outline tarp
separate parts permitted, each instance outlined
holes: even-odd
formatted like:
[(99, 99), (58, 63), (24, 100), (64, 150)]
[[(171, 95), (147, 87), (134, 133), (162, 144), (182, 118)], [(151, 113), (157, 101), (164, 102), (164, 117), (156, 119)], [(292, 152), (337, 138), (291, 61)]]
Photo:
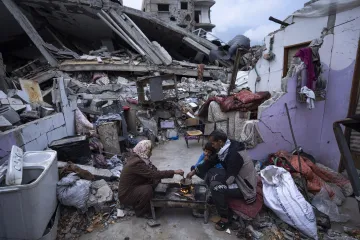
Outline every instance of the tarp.
[(327, 16), (346, 11), (360, 6), (360, 1), (358, 0), (319, 0), (319, 1), (312, 3), (305, 7), (293, 13), (293, 16), (300, 17), (306, 17), (310, 18), (315, 17), (320, 17)]

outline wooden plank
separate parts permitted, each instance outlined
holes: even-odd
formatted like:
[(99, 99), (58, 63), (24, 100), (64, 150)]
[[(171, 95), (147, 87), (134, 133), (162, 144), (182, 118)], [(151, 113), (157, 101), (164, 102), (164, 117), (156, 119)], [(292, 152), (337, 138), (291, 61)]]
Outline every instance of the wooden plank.
[(114, 10), (110, 10), (109, 13), (110, 15), (119, 26), (139, 45), (140, 45), (147, 55), (152, 61), (153, 62), (158, 65), (160, 65), (164, 62), (160, 58), (146, 41), (141, 34), (134, 29), (129, 26), (126, 21), (119, 16)]
[(190, 47), (195, 50), (203, 53), (207, 56), (211, 55), (210, 54), (210, 50), (198, 43), (192, 39), (188, 37), (184, 37), (183, 40), (184, 43)]
[(239, 48), (238, 47), (236, 54), (235, 62), (234, 65), (233, 69), (230, 83), (228, 91), (228, 95), (230, 95), (232, 90), (235, 88), (235, 84), (237, 76), (238, 70), (239, 70), (239, 66), (241, 58), (241, 53)]
[(30, 22), (15, 3), (11, 0), (3, 0), (2, 2), (9, 11), (20, 25), (32, 41), (42, 54), (52, 67), (56, 67), (58, 64), (57, 60), (50, 54), (44, 46), (44, 41)]
[(19, 79), (19, 80), (22, 90), (26, 92), (29, 97), (29, 99), (31, 103), (36, 103), (43, 102), (43, 98), (41, 90), (38, 82), (23, 79)]

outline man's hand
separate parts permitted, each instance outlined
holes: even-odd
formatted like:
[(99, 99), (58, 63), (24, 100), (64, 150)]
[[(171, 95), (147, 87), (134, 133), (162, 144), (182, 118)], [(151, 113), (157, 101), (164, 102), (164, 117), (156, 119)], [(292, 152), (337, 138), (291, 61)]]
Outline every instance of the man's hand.
[(191, 179), (195, 174), (195, 170), (194, 170), (190, 172), (189, 172), (186, 177), (186, 178)]
[(174, 172), (175, 174), (183, 176), (184, 175), (184, 171), (180, 169), (179, 170), (175, 170)]

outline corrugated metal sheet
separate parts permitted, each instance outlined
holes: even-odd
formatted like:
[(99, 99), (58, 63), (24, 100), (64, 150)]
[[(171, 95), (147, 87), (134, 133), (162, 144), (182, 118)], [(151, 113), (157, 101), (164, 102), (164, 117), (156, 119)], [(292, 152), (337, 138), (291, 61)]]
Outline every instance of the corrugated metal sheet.
[[(350, 150), (353, 152), (360, 153), (360, 132), (358, 132), (353, 130), (351, 131), (350, 142)], [(360, 98), (358, 101), (356, 112), (356, 114), (360, 114)]]

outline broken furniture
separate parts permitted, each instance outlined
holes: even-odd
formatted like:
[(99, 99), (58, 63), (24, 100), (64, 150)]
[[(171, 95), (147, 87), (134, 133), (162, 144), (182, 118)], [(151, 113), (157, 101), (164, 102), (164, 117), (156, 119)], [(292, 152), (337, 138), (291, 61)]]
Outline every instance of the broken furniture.
[(334, 133), (343, 159), (342, 163), (343, 163), (347, 172), (354, 191), (355, 198), (360, 202), (360, 181), (352, 156), (350, 149), (342, 129), (341, 124), (348, 128), (352, 129), (356, 131), (360, 131), (360, 115), (356, 115), (353, 117), (338, 121), (333, 124)]
[(204, 223), (208, 223), (209, 215), (209, 211), (206, 198), (207, 194), (207, 189), (206, 185), (202, 184), (194, 184), (193, 187), (192, 194), (186, 193), (188, 194), (182, 194), (180, 184), (176, 183), (170, 183), (168, 184), (162, 184), (161, 189), (157, 188), (159, 190), (155, 192), (154, 198), (151, 201), (151, 206), (152, 216), (154, 220), (156, 220), (155, 207), (168, 208), (189, 208), (195, 210), (204, 210)]
[(91, 153), (89, 145), (89, 141), (86, 136), (76, 136), (74, 137), (69, 137), (58, 140), (52, 142), (49, 147), (54, 150), (57, 151), (59, 160), (67, 162), (70, 161), (74, 163), (84, 164), (88, 163), (89, 159), (91, 159)]
[[(172, 74), (167, 74), (169, 75), (164, 75), (146, 78), (144, 79), (140, 79), (136, 82), (138, 93), (138, 100), (140, 104), (147, 104), (151, 102), (157, 102), (165, 100), (177, 100), (178, 98), (176, 75)], [(173, 96), (169, 98), (166, 98), (165, 95), (164, 91), (168, 91), (166, 90), (174, 90), (175, 92)], [(146, 88), (148, 84), (149, 86), (150, 91), (147, 97), (145, 94), (145, 88)]]
[(190, 118), (185, 121), (185, 123), (186, 127), (184, 128), (186, 129), (185, 134), (184, 136), (187, 147), (189, 148), (188, 140), (197, 140), (199, 143), (202, 136), (202, 147), (204, 144), (204, 140), (203, 127), (204, 125), (200, 123), (199, 119), (194, 118)]
[(23, 173), (20, 185), (5, 186), (0, 181), (0, 210), (1, 214), (0, 223), (0, 239), (22, 239), (26, 240), (41, 239), (44, 235), (48, 233), (48, 228), (49, 223), (55, 214), (57, 207), (56, 185), (58, 181), (57, 156), (56, 151), (49, 150), (47, 151), (38, 151), (26, 152), (19, 157), (23, 159)]

